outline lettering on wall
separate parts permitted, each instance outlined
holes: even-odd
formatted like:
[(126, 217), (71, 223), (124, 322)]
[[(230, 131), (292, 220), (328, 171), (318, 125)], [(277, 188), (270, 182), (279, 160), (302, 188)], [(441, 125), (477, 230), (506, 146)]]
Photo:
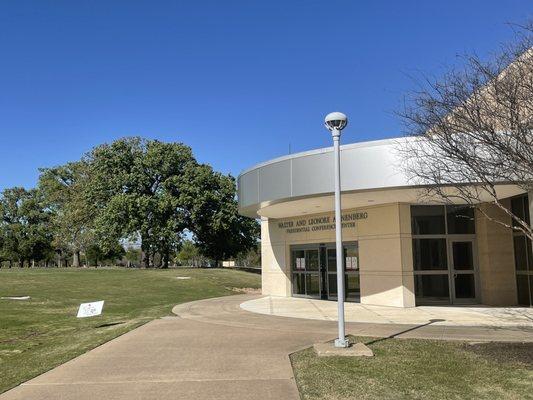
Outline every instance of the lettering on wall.
[[(309, 232), (327, 230), (335, 230), (335, 216), (320, 216), (319, 217), (301, 218), (303, 219), (294, 220), (278, 221), (278, 229), (285, 229), (286, 233), (293, 234), (291, 233)], [(368, 218), (368, 212), (352, 212), (341, 215), (342, 228), (355, 228), (355, 221)]]

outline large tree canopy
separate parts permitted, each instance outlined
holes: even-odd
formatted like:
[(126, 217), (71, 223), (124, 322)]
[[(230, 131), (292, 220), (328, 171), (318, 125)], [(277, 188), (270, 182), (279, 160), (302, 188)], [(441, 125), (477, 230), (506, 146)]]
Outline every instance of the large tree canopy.
[(239, 253), (255, 246), (259, 235), (259, 226), (256, 221), (238, 214), (238, 205), (235, 197), (236, 189), (235, 179), (231, 176), (227, 176), (213, 171), (211, 167), (204, 165), (198, 165), (193, 172), (193, 177), (183, 191), (184, 202), (187, 206), (191, 222), (191, 229), (195, 236), (202, 254), (213, 259), (217, 262), (224, 259), (234, 257)]
[(95, 224), (102, 246), (106, 250), (119, 238), (140, 239), (144, 257), (144, 264), (148, 267), (150, 254), (158, 253), (162, 256), (163, 264), (168, 265), (170, 253), (176, 249), (187, 226), (186, 214), (180, 201), (179, 194), (184, 183), (188, 179), (187, 172), (195, 162), (190, 148), (180, 143), (165, 143), (137, 138), (128, 138), (115, 141), (111, 144), (98, 146), (89, 154), (86, 160), (90, 166), (90, 200), (100, 210), (96, 219)]
[(258, 242), (258, 223), (254, 220), (240, 216), (237, 209), (235, 181), (233, 177), (220, 174), (207, 165), (198, 164), (189, 147), (181, 143), (167, 143), (134, 137), (122, 139), (96, 147), (81, 160), (52, 168), (42, 169), (38, 190), (27, 191), (19, 188), (6, 190), (0, 199), (0, 213), (2, 220), (0, 227), (0, 256), (6, 260), (40, 260), (54, 248), (61, 260), (71, 254), (75, 266), (80, 265), (80, 254), (84, 254), (87, 261), (97, 263), (103, 259), (121, 257), (124, 253), (123, 246), (141, 245), (143, 266), (167, 266), (186, 238), (192, 238), (203, 256), (219, 261), (246, 251)]

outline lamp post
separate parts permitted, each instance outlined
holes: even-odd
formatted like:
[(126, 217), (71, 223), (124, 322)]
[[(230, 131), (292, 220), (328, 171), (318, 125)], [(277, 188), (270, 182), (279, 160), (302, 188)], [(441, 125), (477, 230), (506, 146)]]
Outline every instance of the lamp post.
[(332, 135), (334, 146), (335, 209), (336, 250), (337, 289), (338, 317), (338, 337), (335, 341), (335, 347), (342, 348), (348, 347), (349, 343), (345, 336), (344, 305), (344, 280), (343, 257), (342, 232), (341, 209), (341, 195), (340, 172), (340, 141), (341, 131), (346, 127), (348, 120), (345, 114), (338, 112), (329, 113), (325, 118), (325, 125)]

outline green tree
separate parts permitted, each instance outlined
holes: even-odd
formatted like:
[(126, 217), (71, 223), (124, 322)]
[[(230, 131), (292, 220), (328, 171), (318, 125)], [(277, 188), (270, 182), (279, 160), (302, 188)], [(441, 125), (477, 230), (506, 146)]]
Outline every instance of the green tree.
[(80, 252), (85, 251), (94, 241), (94, 234), (93, 223), (95, 216), (95, 207), (87, 198), (87, 185), (90, 180), (88, 164), (82, 160), (53, 168), (41, 169), (41, 174), (39, 180), (39, 189), (43, 194), (45, 203), (52, 214), (52, 222), (54, 234), (54, 246), (59, 253), (72, 253), (73, 257), (72, 266), (80, 267)]
[(180, 188), (184, 185), (182, 181), (187, 179), (185, 174), (195, 162), (190, 148), (180, 143), (164, 143), (154, 140), (146, 140), (136, 137), (123, 139), (96, 147), (86, 158), (90, 166), (90, 202), (98, 207), (98, 214), (95, 220), (95, 225), (102, 249), (106, 252), (119, 238), (140, 239), (144, 267), (150, 266), (150, 258), (159, 253), (163, 268), (168, 266), (170, 256), (178, 247), (187, 224), (186, 212), (180, 202)]
[(113, 245), (103, 250), (98, 244), (94, 243), (88, 246), (86, 253), (87, 261), (88, 265), (93, 265), (97, 267), (101, 265), (107, 265), (109, 264), (114, 265), (117, 259), (119, 259), (125, 255), (126, 253), (124, 249), (121, 244), (116, 240)]
[(10, 261), (10, 265), (15, 261), (19, 262), (22, 267), (27, 260), (28, 266), (36, 261), (40, 261), (49, 258), (52, 252), (52, 236), (50, 226), (50, 213), (44, 208), (40, 192), (34, 189), (28, 190), (18, 187), (4, 190), (0, 199), (0, 233), (2, 245), (2, 254), (4, 258)]
[(187, 182), (187, 186), (182, 192), (190, 214), (190, 229), (194, 234), (196, 243), (203, 255), (214, 260), (217, 267), (222, 260), (234, 257), (241, 252), (251, 249), (256, 245), (259, 238), (260, 229), (256, 220), (242, 216), (238, 212), (238, 204), (236, 198), (236, 184), (234, 178), (214, 171), (209, 165), (198, 165), (190, 175), (191, 179)]
[(192, 266), (199, 266), (200, 257), (200, 253), (198, 248), (193, 241), (189, 240), (184, 240), (182, 245), (176, 257), (177, 261), (182, 265), (188, 264)]
[(130, 248), (127, 248), (124, 255), (126, 259), (128, 262), (128, 267), (134, 266), (134, 267), (139, 265), (139, 261), (141, 260), (141, 253), (140, 249), (132, 247), (128, 247)]

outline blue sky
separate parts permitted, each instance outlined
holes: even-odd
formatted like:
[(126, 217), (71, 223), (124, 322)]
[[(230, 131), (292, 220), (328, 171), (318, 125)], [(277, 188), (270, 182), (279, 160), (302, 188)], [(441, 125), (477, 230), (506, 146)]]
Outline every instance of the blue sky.
[(513, 35), (508, 22), (522, 22), (533, 15), (531, 0), (451, 1), (287, 1), (215, 1), (161, 1), (109, 0), (105, 1), (19, 0), (0, 2), (0, 189), (17, 185), (32, 187), (38, 178), (38, 167), (58, 165), (78, 158), (95, 145), (125, 136), (137, 135), (168, 141), (181, 141), (191, 146), (197, 158), (224, 172), (236, 175), (243, 169), (261, 161), (287, 154), (290, 143), (293, 152), (331, 145), (330, 137), (322, 125), (324, 114), (337, 110), (347, 113), (351, 121), (343, 136), (343, 143), (397, 136), (403, 131), (394, 111), (399, 109), (404, 94), (415, 87), (412, 77), (424, 73), (438, 75), (457, 60), (457, 55), (474, 51), (485, 57)]

